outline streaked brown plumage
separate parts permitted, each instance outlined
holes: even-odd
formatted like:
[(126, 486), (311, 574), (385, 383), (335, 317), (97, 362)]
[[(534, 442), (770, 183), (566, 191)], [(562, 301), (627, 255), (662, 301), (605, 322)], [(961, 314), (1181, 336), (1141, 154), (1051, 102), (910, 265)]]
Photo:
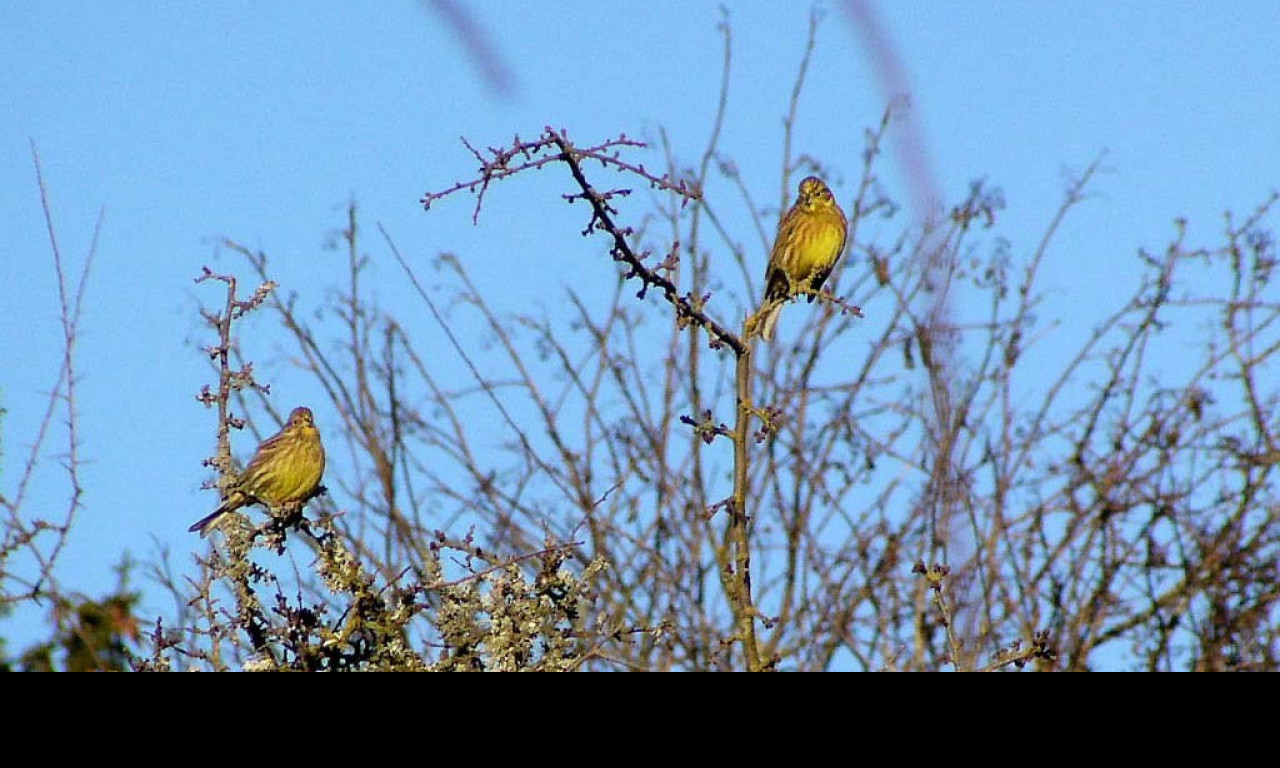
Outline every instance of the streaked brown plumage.
[(229, 489), (220, 506), (213, 512), (191, 526), (189, 530), (204, 535), (226, 514), (250, 504), (263, 504), (271, 507), (305, 500), (313, 495), (320, 483), (325, 467), (324, 449), (310, 408), (298, 407), (291, 412), (287, 422), (279, 432), (263, 442), (243, 472)]
[[(765, 314), (758, 321), (762, 341), (770, 341), (784, 302), (804, 289), (817, 291), (827, 279), (843, 251), (847, 235), (847, 224), (844, 214), (827, 185), (819, 178), (810, 176), (800, 182), (797, 200), (781, 220), (766, 272)], [(812, 302), (816, 296), (809, 292), (807, 301)]]

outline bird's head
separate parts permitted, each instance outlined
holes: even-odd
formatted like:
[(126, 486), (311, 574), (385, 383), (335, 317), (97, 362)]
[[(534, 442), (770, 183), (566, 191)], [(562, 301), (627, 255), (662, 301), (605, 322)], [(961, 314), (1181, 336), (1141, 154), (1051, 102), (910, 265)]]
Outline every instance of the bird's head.
[(289, 427), (314, 427), (314, 419), (312, 411), (306, 407), (297, 407), (292, 410), (289, 416), (288, 423)]
[(800, 182), (798, 196), (798, 203), (807, 206), (814, 206), (828, 204), (833, 201), (833, 194), (823, 180), (815, 176), (810, 176), (805, 178)]

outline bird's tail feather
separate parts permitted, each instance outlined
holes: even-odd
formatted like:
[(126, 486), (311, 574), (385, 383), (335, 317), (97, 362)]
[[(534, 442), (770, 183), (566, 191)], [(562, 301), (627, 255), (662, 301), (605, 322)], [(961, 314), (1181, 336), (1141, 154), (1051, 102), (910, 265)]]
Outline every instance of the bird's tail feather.
[(772, 341), (774, 330), (783, 306), (781, 302), (777, 302), (771, 307), (766, 310), (766, 313), (760, 321), (761, 329), (760, 336), (762, 341), (767, 342)]
[(198, 532), (202, 537), (207, 535), (217, 521), (228, 511), (224, 505), (195, 523), (189, 528), (189, 532)]
[(189, 527), (189, 532), (198, 532), (202, 537), (207, 535), (215, 526), (225, 514), (244, 506), (247, 500), (240, 491), (233, 491), (231, 495), (223, 500), (219, 507), (209, 514)]

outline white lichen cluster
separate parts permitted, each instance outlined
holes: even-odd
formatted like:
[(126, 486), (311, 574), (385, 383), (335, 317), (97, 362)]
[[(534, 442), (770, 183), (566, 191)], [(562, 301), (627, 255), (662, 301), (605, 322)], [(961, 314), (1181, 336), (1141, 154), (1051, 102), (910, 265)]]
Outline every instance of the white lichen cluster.
[(543, 569), (535, 573), (515, 562), (439, 590), (440, 602), (434, 618), (446, 651), (432, 669), (464, 669), (494, 671), (562, 671), (576, 669), (591, 646), (587, 638), (592, 617), (586, 593), (591, 580), (606, 566), (603, 560), (592, 561), (580, 574), (559, 567), (561, 558), (543, 562)]

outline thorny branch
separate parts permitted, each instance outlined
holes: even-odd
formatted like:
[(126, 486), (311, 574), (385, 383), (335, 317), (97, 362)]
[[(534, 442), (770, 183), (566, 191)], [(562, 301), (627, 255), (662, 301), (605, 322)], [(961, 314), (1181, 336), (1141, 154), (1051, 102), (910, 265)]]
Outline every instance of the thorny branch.
[(711, 295), (684, 295), (667, 275), (675, 268), (677, 247), (673, 247), (664, 260), (652, 268), (644, 264), (649, 254), (635, 252), (628, 241), (635, 230), (617, 225), (614, 220), (617, 211), (611, 204), (612, 198), (629, 196), (630, 189), (597, 190), (587, 180), (583, 171), (584, 162), (596, 161), (603, 167), (629, 172), (646, 180), (654, 188), (672, 192), (686, 202), (700, 198), (700, 193), (683, 180), (673, 180), (670, 175), (655, 176), (641, 164), (632, 164), (622, 159), (618, 150), (622, 147), (644, 147), (643, 143), (622, 136), (588, 148), (578, 148), (570, 140), (566, 131), (546, 127), (541, 137), (533, 142), (516, 138), (510, 148), (489, 148), (487, 157), (464, 139), (464, 144), (480, 163), (478, 178), (456, 183), (440, 191), (426, 193), (420, 201), (426, 210), (437, 200), (464, 190), (478, 194), (472, 221), (477, 221), (484, 196), (492, 182), (529, 170), (560, 162), (567, 164), (580, 192), (564, 196), (567, 201), (584, 200), (592, 207), (592, 217), (582, 234), (604, 231), (612, 240), (611, 256), (629, 267), (625, 278), (638, 278), (643, 285), (636, 297), (643, 298), (651, 287), (657, 288), (675, 310), (679, 327), (692, 323), (706, 329), (712, 339), (711, 347), (729, 346), (737, 356), (745, 353), (745, 345), (733, 332), (707, 314), (705, 307)]

